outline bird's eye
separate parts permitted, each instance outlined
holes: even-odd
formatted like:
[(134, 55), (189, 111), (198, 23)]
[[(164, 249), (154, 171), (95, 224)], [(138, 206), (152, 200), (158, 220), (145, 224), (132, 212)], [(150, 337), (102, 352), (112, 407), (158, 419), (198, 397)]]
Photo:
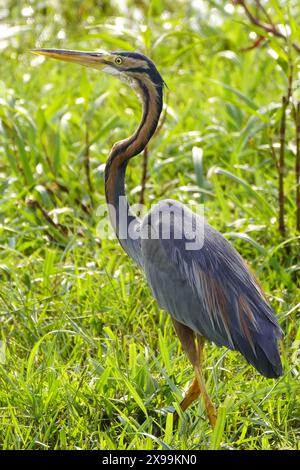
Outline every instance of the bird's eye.
[(123, 61), (121, 57), (116, 57), (115, 59), (115, 63), (118, 65), (122, 64)]

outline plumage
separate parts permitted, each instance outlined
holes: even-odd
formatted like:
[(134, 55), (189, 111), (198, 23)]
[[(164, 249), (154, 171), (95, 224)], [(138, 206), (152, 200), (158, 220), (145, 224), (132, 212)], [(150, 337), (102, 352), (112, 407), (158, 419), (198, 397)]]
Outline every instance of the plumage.
[(133, 135), (114, 145), (110, 153), (105, 170), (105, 191), (111, 222), (121, 245), (128, 254), (144, 271), (151, 290), (159, 305), (171, 314), (177, 335), (195, 370), (195, 379), (181, 405), (183, 411), (201, 394), (212, 427), (216, 422), (216, 410), (206, 390), (202, 370), (204, 339), (208, 339), (217, 345), (240, 351), (250, 364), (266, 377), (277, 378), (283, 373), (277, 344), (281, 334), (277, 321), (257, 281), (239, 254), (221, 234), (206, 222), (203, 217), (195, 214), (178, 201), (165, 200), (155, 205), (141, 222), (132, 212), (126, 198), (125, 175), (128, 161), (143, 150), (155, 132), (162, 108), (164, 82), (154, 63), (142, 54), (134, 52), (92, 53), (86, 52), (44, 49), (35, 49), (34, 53), (99, 69), (116, 76), (132, 86), (142, 100), (143, 112), (141, 122)]
[[(142, 232), (148, 232), (148, 226), (158, 234), (164, 233), (163, 220), (159, 215), (171, 211), (175, 215), (168, 226), (170, 230), (170, 239), (164, 239), (160, 237), (151, 239), (141, 238), (143, 266), (151, 290), (161, 307), (166, 310), (177, 320), (219, 346), (223, 346), (240, 351), (245, 357), (259, 372), (267, 377), (279, 377), (282, 371), (277, 341), (282, 336), (279, 327), (271, 308), (265, 298), (257, 281), (238, 253), (225, 238), (202, 218), (177, 201), (166, 200), (160, 202), (156, 208), (145, 217), (142, 223)], [(203, 247), (198, 250), (187, 250), (185, 246), (191, 239), (186, 239), (184, 231), (179, 239), (173, 235), (181, 229), (182, 220), (189, 221), (190, 226), (203, 227)]]

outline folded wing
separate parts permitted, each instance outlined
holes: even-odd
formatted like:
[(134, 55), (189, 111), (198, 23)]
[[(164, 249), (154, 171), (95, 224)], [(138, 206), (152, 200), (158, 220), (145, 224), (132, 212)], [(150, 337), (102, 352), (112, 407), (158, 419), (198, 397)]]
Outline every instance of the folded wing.
[[(239, 350), (245, 357), (259, 372), (268, 377), (278, 377), (283, 373), (278, 348), (278, 340), (281, 334), (277, 321), (270, 306), (265, 298), (258, 282), (238, 253), (222, 235), (185, 206), (175, 201), (167, 200), (162, 202), (145, 217), (142, 226), (142, 233), (141, 246), (145, 272), (153, 294), (162, 308), (166, 309), (174, 318), (215, 343), (233, 349)], [(191, 250), (193, 235), (201, 248)], [(182, 219), (189, 228), (188, 232), (182, 229)], [(171, 215), (165, 218), (167, 211), (171, 211)]]

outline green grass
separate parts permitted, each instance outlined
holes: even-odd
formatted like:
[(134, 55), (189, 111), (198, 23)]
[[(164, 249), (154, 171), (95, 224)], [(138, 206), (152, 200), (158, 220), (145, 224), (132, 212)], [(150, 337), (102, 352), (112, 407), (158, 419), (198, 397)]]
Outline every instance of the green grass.
[[(244, 54), (238, 50), (249, 43), (248, 33), (252, 30), (241, 13), (228, 14), (222, 8), (212, 11), (219, 2), (202, 2), (209, 12), (194, 10), (187, 1), (143, 2), (130, 1), (126, 14), (106, 1), (101, 9), (91, 0), (64, 3), (57, 12), (50, 2), (31, 2), (33, 13), (12, 0), (1, 12), (0, 37), (0, 180), (1, 194), (0, 217), (0, 296), (1, 338), (6, 346), (6, 362), (0, 365), (0, 447), (8, 449), (299, 449), (300, 427), (300, 390), (299, 251), (299, 240), (295, 228), (295, 136), (292, 121), (288, 115), (286, 162), (286, 237), (282, 239), (277, 229), (277, 176), (268, 146), (270, 132), (276, 145), (279, 141), (278, 131), (281, 97), (286, 91), (286, 56), (281, 42), (272, 39), (263, 47)], [(100, 240), (97, 207), (104, 203), (103, 169), (111, 145), (134, 129), (140, 113), (139, 104), (133, 92), (112, 78), (68, 64), (40, 60), (27, 51), (36, 46), (87, 49), (122, 49), (146, 51), (155, 60), (168, 86), (165, 124), (150, 148), (149, 176), (146, 192), (147, 205), (167, 196), (193, 205), (205, 202), (205, 213), (210, 223), (225, 234), (248, 262), (259, 278), (277, 314), (284, 333), (282, 352), (284, 375), (278, 381), (263, 379), (239, 354), (211, 345), (206, 346), (205, 374), (211, 396), (219, 408), (218, 426), (212, 433), (200, 400), (183, 415), (177, 429), (173, 429), (171, 410), (177, 408), (193, 372), (174, 334), (170, 317), (158, 308), (140, 271), (126, 255), (115, 240)], [(139, 157), (130, 163), (127, 180), (131, 203), (137, 202), (141, 175)], [(84, 166), (87, 138), (91, 145), (89, 149), (93, 190), (89, 191)], [(282, 23), (281, 11), (274, 12), (274, 22)], [(281, 54), (276, 61), (270, 54), (271, 48)], [(294, 55), (295, 69), (299, 71), (299, 56)], [(212, 13), (219, 15), (220, 23), (214, 23)], [(295, 82), (295, 100), (300, 95)]]

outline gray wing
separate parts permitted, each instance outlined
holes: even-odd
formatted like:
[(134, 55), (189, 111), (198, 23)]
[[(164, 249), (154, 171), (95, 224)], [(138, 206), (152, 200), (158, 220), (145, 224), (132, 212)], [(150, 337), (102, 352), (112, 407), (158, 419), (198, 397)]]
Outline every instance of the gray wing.
[[(200, 217), (177, 201), (165, 200), (158, 204), (144, 219), (141, 229), (141, 247), (145, 274), (153, 294), (160, 306), (169, 312), (176, 320), (219, 345), (240, 351), (257, 370), (267, 377), (278, 377), (282, 372), (278, 344), (281, 333), (271, 308), (267, 302), (257, 281), (237, 252), (223, 236)], [(201, 248), (190, 249), (196, 241)]]

